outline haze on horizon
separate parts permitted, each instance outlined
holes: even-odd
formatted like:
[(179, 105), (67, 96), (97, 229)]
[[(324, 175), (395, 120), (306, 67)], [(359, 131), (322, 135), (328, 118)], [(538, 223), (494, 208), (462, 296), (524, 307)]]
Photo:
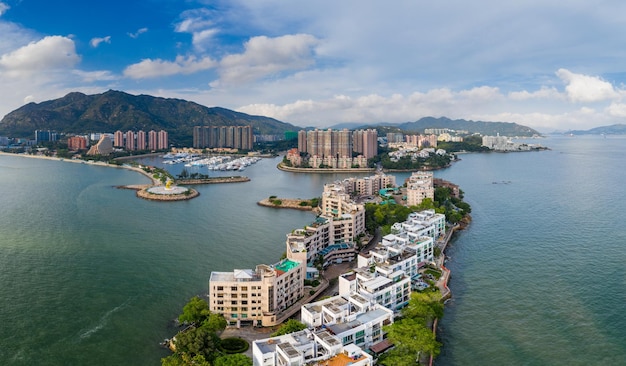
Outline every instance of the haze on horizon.
[(494, 0), (431, 2), (405, 0), (387, 4), (376, 1), (279, 1), (203, 0), (177, 1), (157, 0), (90, 2), (27, 0), (0, 0), (0, 117), (30, 101), (38, 102), (58, 98), (74, 90), (93, 95), (111, 89), (132, 93), (186, 99), (211, 107), (218, 106), (254, 115), (261, 115), (302, 126), (325, 127), (341, 123), (408, 122), (427, 116), (521, 123), (542, 132), (590, 128), (623, 122), (626, 112), (625, 65), (626, 3), (612, 0), (599, 4), (585, 1), (559, 2), (551, 0), (508, 3)]

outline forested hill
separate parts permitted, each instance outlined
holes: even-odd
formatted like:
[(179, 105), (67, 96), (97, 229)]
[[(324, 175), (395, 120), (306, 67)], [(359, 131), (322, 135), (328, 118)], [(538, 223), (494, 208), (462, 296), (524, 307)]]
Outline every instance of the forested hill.
[(529, 127), (510, 122), (493, 122), (471, 121), (460, 119), (454, 120), (444, 117), (439, 118), (429, 117), (425, 117), (418, 120), (419, 121), (403, 123), (396, 126), (405, 131), (416, 131), (422, 133), (428, 128), (446, 128), (454, 130), (462, 130), (467, 131), (471, 134), (476, 133), (483, 135), (495, 135), (499, 134), (502, 136), (526, 136), (541, 135), (541, 133)]
[(61, 98), (39, 103), (29, 103), (6, 115), (0, 122), (0, 135), (4, 136), (32, 138), (36, 129), (51, 130), (61, 133), (110, 132), (118, 131), (157, 130), (168, 130), (170, 143), (180, 146), (192, 146), (193, 127), (199, 125), (252, 125), (255, 134), (282, 134), (286, 131), (297, 131), (299, 127), (267, 117), (249, 115), (218, 107), (209, 108), (196, 103), (179, 99), (164, 98), (145, 95), (133, 95), (119, 91), (110, 90), (101, 94), (88, 95), (76, 92), (72, 92)]

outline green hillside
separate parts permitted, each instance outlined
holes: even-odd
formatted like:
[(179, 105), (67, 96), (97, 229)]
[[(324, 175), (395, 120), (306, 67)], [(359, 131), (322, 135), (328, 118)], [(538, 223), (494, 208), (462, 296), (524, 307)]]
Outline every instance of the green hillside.
[(168, 130), (170, 142), (178, 146), (191, 146), (193, 127), (199, 125), (251, 125), (255, 134), (282, 134), (286, 131), (299, 129), (300, 128), (268, 117), (253, 116), (218, 107), (209, 108), (193, 102), (177, 99), (156, 97), (147, 95), (133, 95), (118, 91), (110, 90), (102, 94), (88, 95), (76, 92), (70, 93), (61, 98), (39, 103), (29, 103), (6, 115), (0, 122), (0, 135), (14, 137), (32, 138), (36, 129), (51, 130), (61, 133), (77, 133), (125, 131), (132, 130)]

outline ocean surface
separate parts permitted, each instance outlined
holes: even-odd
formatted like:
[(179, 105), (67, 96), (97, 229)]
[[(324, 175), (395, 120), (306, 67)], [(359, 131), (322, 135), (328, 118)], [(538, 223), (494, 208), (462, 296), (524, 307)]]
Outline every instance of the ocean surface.
[[(173, 322), (190, 296), (206, 294), (210, 272), (254, 267), (257, 263), (275, 263), (284, 252), (285, 234), (314, 220), (312, 213), (259, 207), (256, 202), (271, 195), (292, 198), (319, 197), (324, 183), (351, 176), (347, 174), (302, 174), (282, 172), (274, 168), (281, 158), (265, 159), (239, 173), (252, 179), (245, 183), (196, 186), (201, 196), (184, 202), (153, 202), (136, 198), (133, 191), (114, 188), (119, 185), (148, 183), (148, 178), (129, 170), (0, 155), (0, 365), (158, 365), (167, 352), (158, 343), (176, 332)], [(435, 176), (459, 183), (472, 207), (472, 225), (454, 238), (447, 251), (453, 297), (448, 303), (437, 333), (444, 344), (436, 365), (626, 365), (626, 228), (623, 224), (626, 137), (552, 137), (536, 141), (552, 149), (546, 152), (466, 154), (450, 168), (435, 172)], [(146, 163), (161, 166), (161, 159), (151, 158)], [(166, 166), (176, 175), (182, 166)], [(411, 174), (397, 173), (398, 183)], [(214, 176), (229, 174), (201, 171)]]

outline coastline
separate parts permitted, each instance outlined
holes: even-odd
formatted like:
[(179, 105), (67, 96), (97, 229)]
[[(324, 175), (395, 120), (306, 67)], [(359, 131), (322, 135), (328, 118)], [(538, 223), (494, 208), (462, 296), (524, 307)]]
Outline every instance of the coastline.
[(331, 168), (301, 168), (291, 167), (285, 166), (282, 162), (277, 165), (278, 169), (283, 171), (301, 173), (353, 173), (374, 172), (377, 170), (374, 168), (351, 168), (347, 169)]
[(95, 166), (99, 166), (113, 168), (118, 168), (130, 170), (138, 172), (149, 178), (152, 182), (152, 185), (161, 185), (161, 182), (148, 173), (139, 168), (126, 165), (119, 165), (109, 164), (105, 162), (99, 162), (89, 161), (78, 159), (69, 159), (39, 155), (19, 154), (0, 152), (0, 155), (31, 158), (73, 163), (80, 164), (86, 164)]
[[(341, 168), (306, 168), (292, 167), (286, 166), (281, 162), (277, 165), (277, 169), (284, 171), (298, 173), (322, 173), (320, 174), (329, 173), (365, 173), (376, 172), (379, 170), (376, 168), (349, 168), (345, 169)], [(424, 166), (418, 169), (382, 169), (382, 172), (388, 173), (391, 172), (410, 172), (418, 170), (431, 171), (443, 169), (450, 167), (454, 161), (451, 162), (451, 163), (441, 167), (436, 167)]]

